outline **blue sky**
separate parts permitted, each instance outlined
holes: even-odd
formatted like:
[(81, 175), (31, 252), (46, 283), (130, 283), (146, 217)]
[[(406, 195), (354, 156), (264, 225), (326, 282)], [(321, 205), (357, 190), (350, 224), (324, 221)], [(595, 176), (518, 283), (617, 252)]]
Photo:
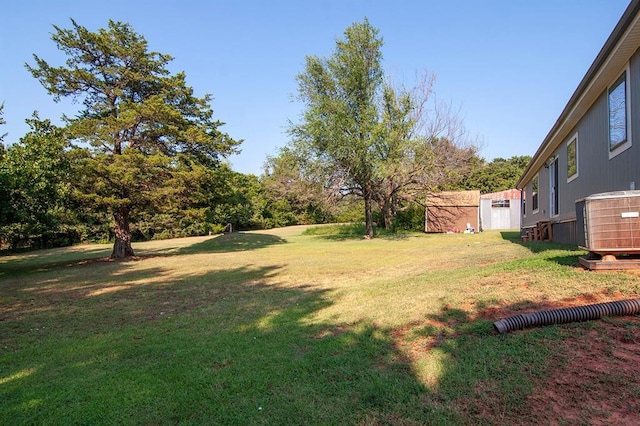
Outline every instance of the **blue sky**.
[(54, 26), (70, 27), (69, 17), (91, 30), (106, 27), (108, 19), (127, 22), (148, 40), (150, 49), (172, 55), (171, 71), (186, 71), (187, 81), (197, 95), (212, 94), (215, 117), (227, 123), (222, 129), (235, 139), (244, 139), (241, 155), (230, 158), (235, 171), (260, 174), (265, 158), (287, 143), (286, 128), (289, 120), (297, 121), (302, 107), (291, 100), (296, 91), (295, 76), (303, 70), (305, 55), (329, 56), (346, 27), (367, 17), (384, 39), (383, 54), (386, 74), (409, 87), (425, 69), (437, 76), (435, 86), (436, 96), (460, 109), (460, 114), (470, 134), (479, 138), (484, 159), (533, 154), (555, 121), (630, 1), (626, 0), (413, 0), (409, 1), (349, 0), (284, 1), (196, 0), (170, 1), (114, 0), (97, 2), (89, 0), (10, 0), (2, 5), (0, 17), (0, 101), (5, 103), (5, 124), (0, 133), (10, 133), (4, 142), (16, 141), (29, 129), (24, 122), (37, 109), (41, 118), (49, 118), (58, 123), (61, 114), (74, 115), (78, 106), (67, 101), (57, 104), (23, 66), (35, 53), (53, 65), (61, 65), (65, 59), (49, 38)]

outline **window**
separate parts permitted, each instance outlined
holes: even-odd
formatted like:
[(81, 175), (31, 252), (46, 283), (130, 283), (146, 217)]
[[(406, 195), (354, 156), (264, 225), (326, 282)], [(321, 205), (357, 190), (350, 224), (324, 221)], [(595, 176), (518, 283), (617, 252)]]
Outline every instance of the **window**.
[(631, 146), (630, 134), (629, 109), (629, 103), (628, 98), (629, 90), (627, 78), (627, 69), (621, 75), (608, 90), (609, 133), (609, 157), (612, 158), (618, 154)]
[(537, 213), (538, 209), (538, 175), (536, 175), (533, 180), (532, 183), (532, 211)]
[(522, 205), (522, 216), (525, 217), (526, 217), (526, 189), (523, 189), (522, 192), (521, 196), (522, 200), (521, 199)]
[(574, 180), (578, 175), (578, 140), (577, 134), (566, 144), (567, 152), (567, 182)]
[(492, 208), (509, 208), (510, 206), (510, 200), (506, 199), (507, 200), (492, 200), (491, 205)]

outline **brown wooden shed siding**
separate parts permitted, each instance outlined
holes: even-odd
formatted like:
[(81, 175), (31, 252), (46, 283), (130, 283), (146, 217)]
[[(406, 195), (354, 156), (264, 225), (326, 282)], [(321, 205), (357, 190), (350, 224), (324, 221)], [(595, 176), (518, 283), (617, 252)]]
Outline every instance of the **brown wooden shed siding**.
[(428, 196), (426, 201), (425, 224), (425, 232), (434, 233), (459, 232), (463, 232), (468, 223), (478, 232), (480, 191), (461, 191), (459, 192), (442, 192)]

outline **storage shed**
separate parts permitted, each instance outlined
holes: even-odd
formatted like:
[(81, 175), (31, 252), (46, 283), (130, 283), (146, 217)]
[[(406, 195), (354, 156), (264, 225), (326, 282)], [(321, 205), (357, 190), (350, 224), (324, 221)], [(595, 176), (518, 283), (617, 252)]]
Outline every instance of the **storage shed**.
[(516, 229), (520, 229), (521, 203), (521, 192), (517, 189), (511, 189), (509, 190), (481, 195), (480, 200), (480, 230)]
[(474, 231), (479, 231), (479, 217), (480, 191), (448, 191), (430, 194), (426, 199), (425, 218), (425, 232), (433, 233), (464, 232), (469, 225)]

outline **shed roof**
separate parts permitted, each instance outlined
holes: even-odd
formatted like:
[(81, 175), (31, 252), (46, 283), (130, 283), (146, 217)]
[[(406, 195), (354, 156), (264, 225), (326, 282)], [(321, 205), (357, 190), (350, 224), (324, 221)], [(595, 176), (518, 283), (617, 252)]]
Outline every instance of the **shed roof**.
[(426, 206), (445, 207), (475, 207), (479, 206), (480, 195), (480, 191), (476, 190), (470, 191), (447, 191), (429, 194), (426, 198)]
[(481, 199), (502, 200), (508, 199), (511, 200), (517, 200), (521, 199), (521, 191), (517, 189), (511, 189), (503, 191), (491, 193), (481, 195)]
[(621, 71), (640, 45), (640, 0), (632, 0), (614, 29), (551, 129), (536, 152), (516, 185), (517, 189), (522, 189), (533, 177), (566, 138), (574, 127), (602, 93)]

